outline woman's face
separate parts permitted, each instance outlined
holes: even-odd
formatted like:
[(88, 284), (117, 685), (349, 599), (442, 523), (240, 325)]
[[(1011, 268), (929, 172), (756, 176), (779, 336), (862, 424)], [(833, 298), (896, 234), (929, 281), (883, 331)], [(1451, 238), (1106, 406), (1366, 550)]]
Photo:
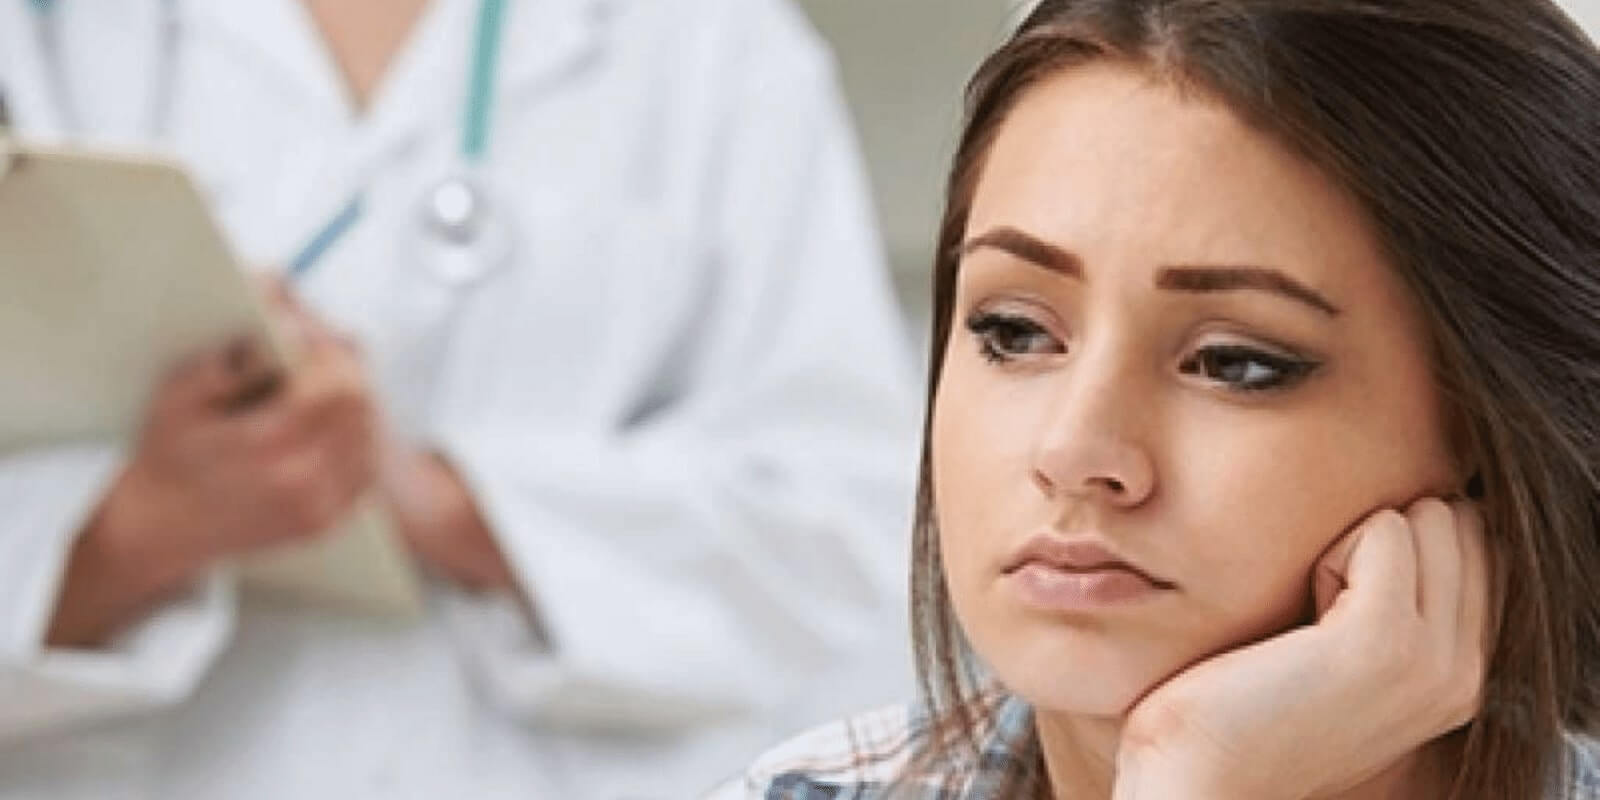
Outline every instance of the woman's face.
[(933, 478), (941, 546), (956, 614), (977, 652), (1007, 686), (1041, 709), (1114, 717), (1166, 677), (1209, 655), (1266, 637), (1307, 620), (1312, 565), (1339, 536), (1374, 511), (1459, 487), (1420, 314), (1352, 199), (1310, 165), (1201, 95), (1186, 95), (1132, 67), (1102, 64), (1066, 70), (1031, 90), (1003, 124), (974, 196), (932, 427)]

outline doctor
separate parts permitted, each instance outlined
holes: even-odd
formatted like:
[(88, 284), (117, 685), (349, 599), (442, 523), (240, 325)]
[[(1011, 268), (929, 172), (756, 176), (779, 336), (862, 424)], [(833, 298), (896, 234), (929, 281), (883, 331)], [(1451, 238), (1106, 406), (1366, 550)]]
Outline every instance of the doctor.
[[(775, 736), (852, 706), (900, 694), (898, 659), (871, 650), (900, 619), (898, 568), (916, 417), (903, 345), (850, 135), (824, 49), (785, 0), (236, 0), (0, 0), (0, 87), (21, 136), (168, 151), (190, 167), (245, 263), (277, 265), (291, 290), (274, 301), (309, 354), (265, 399), (241, 411), (232, 401), (270, 377), (248, 345), (223, 343), (180, 367), (154, 400), (141, 438), (127, 447), (85, 446), (0, 455), (0, 798), (677, 798), (694, 795)], [(431, 577), (424, 621), (403, 626), (267, 603), (235, 586), (229, 559), (318, 532), (375, 483), (388, 495), (413, 554)]]

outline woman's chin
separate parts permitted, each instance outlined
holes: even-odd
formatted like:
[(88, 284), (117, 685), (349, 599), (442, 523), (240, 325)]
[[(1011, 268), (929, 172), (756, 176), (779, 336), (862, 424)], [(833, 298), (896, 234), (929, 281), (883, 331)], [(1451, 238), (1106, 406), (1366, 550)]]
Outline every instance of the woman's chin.
[(1029, 675), (1013, 681), (1001, 676), (1001, 683), (1010, 692), (1024, 700), (1038, 713), (1110, 719), (1119, 719), (1127, 715), (1140, 698), (1152, 687), (1153, 683), (1140, 684), (1123, 680), (1110, 680), (1094, 685), (1089, 682), (1098, 680), (1100, 676), (1091, 677), (1074, 671), (1067, 673), (1058, 670), (1054, 677)]
[(1178, 654), (1155, 652), (1132, 645), (1101, 641), (1034, 641), (1018, 642), (1019, 647), (991, 649), (987, 652), (1000, 656), (989, 660), (990, 669), (1005, 689), (1023, 699), (1039, 712), (1110, 718), (1125, 716), (1140, 699), (1185, 662)]

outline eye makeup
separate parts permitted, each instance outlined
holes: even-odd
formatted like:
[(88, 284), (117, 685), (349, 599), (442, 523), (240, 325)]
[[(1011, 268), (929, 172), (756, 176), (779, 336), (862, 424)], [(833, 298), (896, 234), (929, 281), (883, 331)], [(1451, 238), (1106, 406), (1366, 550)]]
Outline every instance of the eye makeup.
[(1197, 349), (1179, 364), (1180, 373), (1204, 379), (1220, 385), (1230, 392), (1243, 393), (1262, 393), (1287, 390), (1302, 382), (1321, 368), (1321, 362), (1305, 357), (1246, 344), (1230, 343), (1203, 346)]
[(977, 340), (980, 352), (987, 361), (998, 364), (1008, 363), (1020, 357), (1035, 355), (1058, 355), (1066, 352), (1066, 348), (1045, 326), (1023, 313), (1006, 311), (978, 310), (967, 318), (966, 328)]

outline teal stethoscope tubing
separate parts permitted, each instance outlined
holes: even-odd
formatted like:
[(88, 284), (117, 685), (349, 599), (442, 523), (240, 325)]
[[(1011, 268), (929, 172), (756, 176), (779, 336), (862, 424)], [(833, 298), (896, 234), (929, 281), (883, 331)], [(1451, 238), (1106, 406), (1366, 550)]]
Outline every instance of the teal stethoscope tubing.
[[(469, 169), (479, 166), (487, 155), (500, 47), (504, 23), (505, 0), (481, 0), (470, 67), (468, 92), (464, 102), (460, 156)], [(298, 277), (309, 271), (363, 216), (363, 193), (357, 193), (345, 207), (317, 232), (287, 265), (290, 278)], [(482, 213), (483, 196), (465, 176), (454, 176), (441, 183), (433, 192), (447, 191), (454, 185), (472, 194), (471, 204), (475, 213)], [(447, 228), (452, 224), (447, 220), (433, 220), (434, 224)]]
[[(464, 103), (459, 155), (467, 171), (480, 166), (488, 153), (499, 52), (504, 26), (505, 0), (480, 0), (467, 94)], [(364, 192), (358, 192), (347, 205), (311, 237), (287, 265), (289, 277), (299, 277), (310, 271), (363, 217)], [(52, 77), (53, 87), (68, 127), (82, 127), (68, 84), (59, 38), (51, 19), (56, 0), (30, 0), (39, 22), (40, 40)], [(152, 131), (158, 133), (165, 126), (175, 86), (176, 0), (162, 1), (164, 41), (160, 49), (162, 63), (150, 121)], [(464, 174), (444, 180), (434, 191), (441, 192), (451, 189), (471, 193), (472, 211), (481, 214), (484, 199)], [(433, 220), (439, 227), (450, 228), (452, 220)]]

